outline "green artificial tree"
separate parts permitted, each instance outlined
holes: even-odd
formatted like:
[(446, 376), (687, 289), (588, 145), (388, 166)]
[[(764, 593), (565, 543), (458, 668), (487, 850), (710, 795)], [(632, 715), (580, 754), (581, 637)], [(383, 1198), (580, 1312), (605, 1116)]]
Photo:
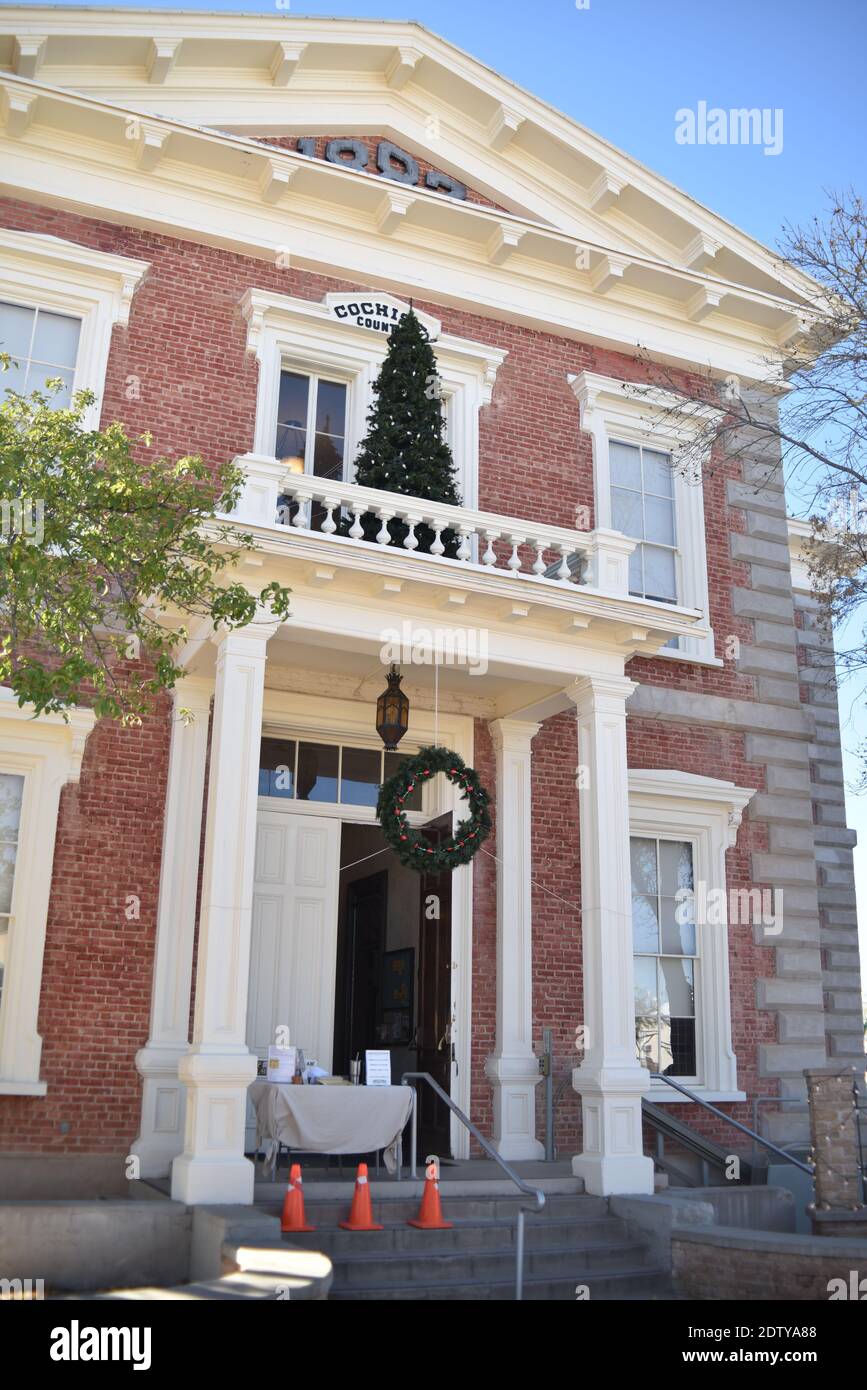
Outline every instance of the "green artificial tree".
[[(374, 399), (368, 413), (368, 430), (357, 457), (355, 482), (362, 486), (456, 506), (460, 505), (453, 458), (445, 436), (436, 359), (428, 337), (412, 307), (392, 330), (385, 359), (374, 385)], [(429, 550), (435, 534), (426, 525), (415, 528), (420, 550)], [(402, 545), (408, 529), (405, 524), (394, 520), (388, 524), (393, 544)], [(363, 518), (365, 538), (373, 540), (382, 523), (370, 513)], [(454, 552), (454, 534), (446, 531), (441, 537), (448, 555)]]

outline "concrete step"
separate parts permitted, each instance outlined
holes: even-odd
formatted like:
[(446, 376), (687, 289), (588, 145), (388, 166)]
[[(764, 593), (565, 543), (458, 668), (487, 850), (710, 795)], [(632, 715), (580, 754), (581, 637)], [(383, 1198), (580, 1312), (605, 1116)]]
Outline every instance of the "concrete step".
[[(528, 1301), (576, 1301), (578, 1286), (586, 1286), (591, 1302), (624, 1299), (667, 1299), (673, 1297), (668, 1272), (661, 1268), (626, 1269), (583, 1277), (562, 1274), (558, 1277), (534, 1276), (524, 1278), (523, 1298)], [(509, 1278), (480, 1282), (422, 1283), (402, 1287), (369, 1285), (357, 1288), (333, 1287), (328, 1297), (337, 1301), (364, 1300), (389, 1301), (513, 1301), (515, 1296), (515, 1278), (513, 1268)]]
[[(342, 1256), (336, 1261), (333, 1290), (377, 1287), (453, 1286), (457, 1283), (500, 1283), (514, 1278), (516, 1254), (514, 1246), (486, 1250), (426, 1251), (360, 1254), (350, 1257)], [(649, 1264), (643, 1242), (625, 1241), (602, 1242), (577, 1249), (573, 1246), (527, 1249), (524, 1258), (525, 1277), (557, 1279), (569, 1278), (576, 1282), (586, 1282), (593, 1277), (639, 1269)]]
[[(423, 1232), (402, 1223), (386, 1223), (382, 1231), (356, 1232), (320, 1226), (313, 1232), (292, 1234), (285, 1238), (291, 1245), (305, 1250), (322, 1250), (333, 1258), (350, 1258), (361, 1254), (409, 1252), (423, 1256), (460, 1250), (469, 1251), (494, 1250), (514, 1246), (515, 1228), (514, 1220), (492, 1219), (488, 1221), (457, 1219), (452, 1230)], [(528, 1216), (525, 1225), (525, 1243), (527, 1250), (567, 1245), (575, 1250), (627, 1239), (625, 1223), (614, 1217), (546, 1221)], [(307, 1215), (311, 1220), (319, 1214), (311, 1211), (308, 1204)]]
[[(440, 1181), (440, 1191), (443, 1214), (445, 1220), (508, 1219), (513, 1222), (520, 1204), (531, 1200), (518, 1195), (453, 1195), (447, 1182)], [(546, 1194), (545, 1217), (587, 1219), (607, 1216), (607, 1204), (604, 1198), (578, 1194), (556, 1194)], [(335, 1227), (349, 1216), (352, 1193), (336, 1198), (331, 1193), (321, 1196), (305, 1184), (304, 1193), (306, 1211), (311, 1223), (324, 1227)], [(421, 1184), (417, 1192), (396, 1195), (371, 1193), (375, 1220), (384, 1223), (404, 1222), (417, 1217), (421, 1196)], [(282, 1209), (283, 1193), (278, 1201), (268, 1202), (256, 1201), (257, 1210), (278, 1216)]]

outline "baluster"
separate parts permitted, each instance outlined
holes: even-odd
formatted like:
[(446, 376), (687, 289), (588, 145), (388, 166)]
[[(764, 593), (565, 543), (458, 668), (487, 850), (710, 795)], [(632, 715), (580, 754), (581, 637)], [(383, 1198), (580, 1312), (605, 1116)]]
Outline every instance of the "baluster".
[(356, 507), (352, 507), (353, 523), (348, 532), (349, 536), (355, 539), (359, 539), (363, 538), (364, 532), (360, 521), (361, 511)]
[(556, 572), (556, 578), (562, 582), (570, 582), (572, 577), (567, 558), (570, 551), (568, 544), (564, 543), (558, 543), (556, 547), (561, 557), (561, 563)]
[(470, 560), (472, 552), (470, 541), (471, 531), (463, 526), (459, 528), (460, 540), (456, 553), (456, 558), (462, 561), (466, 561)]
[(322, 502), (326, 509), (327, 513), (326, 517), (321, 526), (322, 533), (330, 535), (336, 531), (337, 527), (332, 515), (339, 503), (338, 499), (333, 499), (325, 497)]
[(487, 542), (487, 547), (482, 557), (482, 563), (487, 566), (495, 566), (497, 562), (497, 557), (493, 547), (493, 541), (500, 538), (500, 533), (497, 531), (484, 531), (484, 535)]
[(419, 546), (419, 542), (415, 532), (416, 526), (422, 523), (416, 521), (412, 521), (408, 515), (403, 518), (408, 528), (407, 533), (403, 541), (403, 547), (410, 551), (414, 551)]
[(442, 525), (437, 525), (435, 519), (431, 517), (430, 521), (435, 531), (435, 537), (430, 548), (430, 554), (437, 556), (442, 556), (445, 551), (445, 547), (441, 539), (441, 533), (444, 528)]
[(507, 567), (514, 572), (520, 571), (522, 564), (522, 560), (518, 553), (519, 546), (525, 542), (526, 537), (512, 535), (507, 538), (512, 543), (512, 551), (507, 563)]
[(545, 546), (543, 541), (538, 539), (534, 541), (536, 553), (536, 557), (532, 567), (533, 573), (539, 576), (544, 575), (547, 568), (544, 558), (544, 554)]
[(381, 508), (377, 512), (382, 524), (380, 529), (376, 536), (376, 542), (380, 545), (384, 546), (390, 544), (391, 536), (388, 527), (388, 523), (396, 514), (392, 511)]
[(295, 517), (292, 520), (292, 525), (298, 528), (309, 529), (309, 520), (311, 501), (307, 499), (296, 498), (298, 507)]

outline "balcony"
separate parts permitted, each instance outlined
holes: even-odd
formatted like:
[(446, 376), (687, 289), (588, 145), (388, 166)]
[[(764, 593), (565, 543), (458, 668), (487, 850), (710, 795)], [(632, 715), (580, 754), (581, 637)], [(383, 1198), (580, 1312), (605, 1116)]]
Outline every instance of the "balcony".
[[(602, 529), (587, 532), (468, 508), (451, 506), (310, 475), (292, 473), (272, 457), (248, 454), (235, 460), (247, 474), (244, 490), (232, 519), (253, 533), (270, 578), (277, 576), (297, 593), (316, 590), (353, 603), (374, 595), (378, 604), (400, 596), (401, 607), (410, 599), (414, 611), (446, 609), (473, 623), (513, 625), (523, 619), (529, 633), (587, 633), (622, 650), (656, 652), (673, 638), (701, 633), (701, 616), (697, 611), (629, 595), (629, 558), (637, 543), (618, 532)], [(433, 533), (433, 541), (423, 550), (417, 534), (421, 526)], [(367, 525), (366, 539), (362, 518), (377, 518), (379, 527)], [(396, 542), (388, 523), (400, 523)]]

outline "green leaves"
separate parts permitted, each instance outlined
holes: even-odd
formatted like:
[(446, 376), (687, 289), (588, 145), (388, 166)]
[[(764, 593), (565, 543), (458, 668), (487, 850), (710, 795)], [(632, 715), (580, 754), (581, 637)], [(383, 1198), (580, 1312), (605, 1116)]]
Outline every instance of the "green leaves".
[(117, 421), (100, 430), (85, 429), (84, 418), (94, 396), (82, 391), (68, 409), (53, 409), (51, 394), (35, 392), (28, 397), (10, 394), (0, 408), (0, 684), (11, 686), (21, 704), (32, 703), (38, 713), (61, 711), (84, 701), (100, 715), (135, 723), (182, 674), (173, 655), (187, 635), (190, 619), (205, 617), (234, 628), (251, 620), (260, 604), (282, 618), (288, 614), (289, 591), (272, 582), (257, 596), (228, 576), (242, 549), (252, 549), (252, 537), (214, 516), (232, 510), (244, 480), (234, 465), (212, 471), (198, 455), (171, 460), (153, 455), (149, 437), (131, 440)]

